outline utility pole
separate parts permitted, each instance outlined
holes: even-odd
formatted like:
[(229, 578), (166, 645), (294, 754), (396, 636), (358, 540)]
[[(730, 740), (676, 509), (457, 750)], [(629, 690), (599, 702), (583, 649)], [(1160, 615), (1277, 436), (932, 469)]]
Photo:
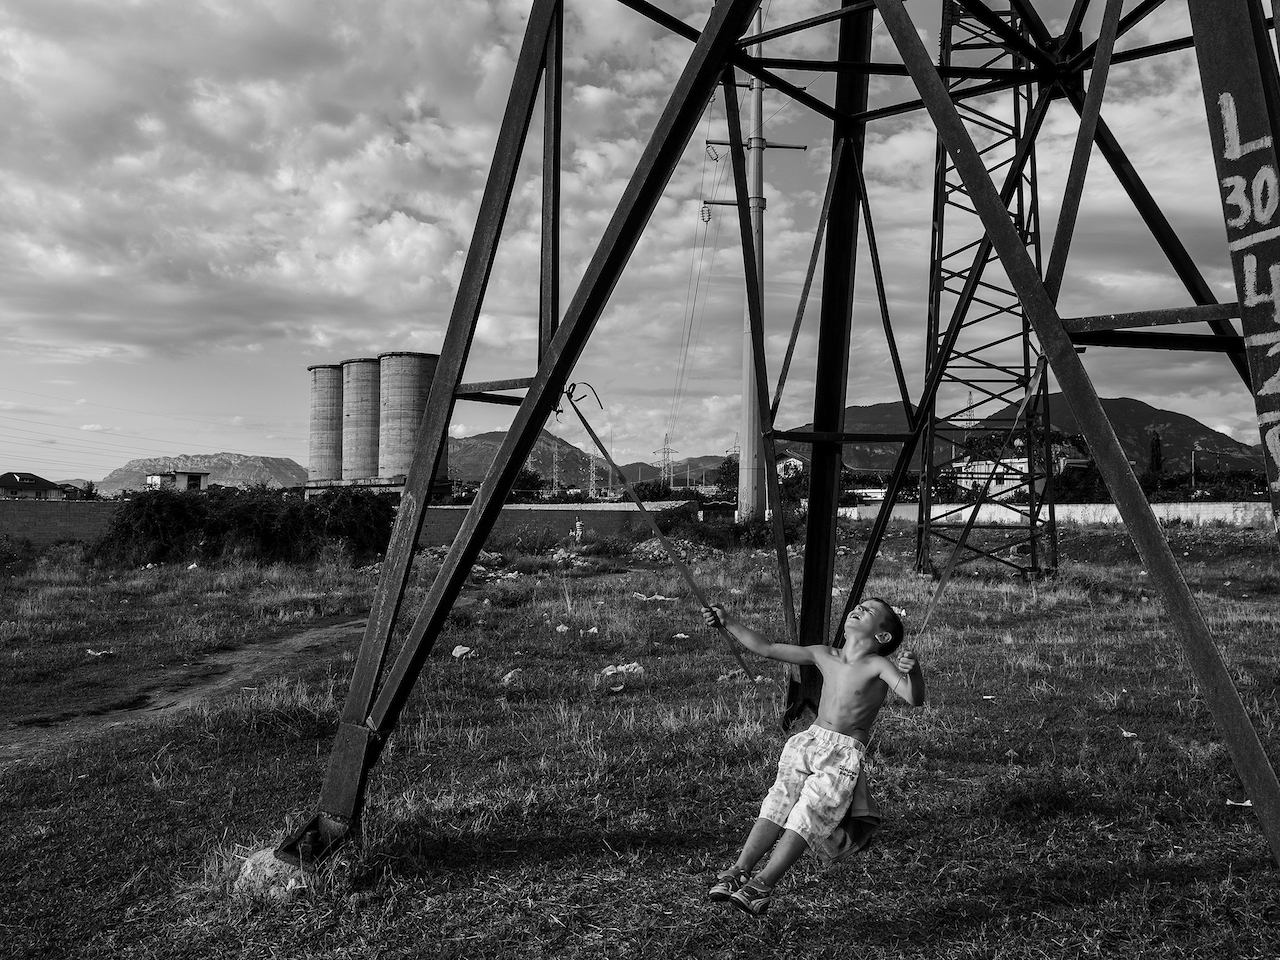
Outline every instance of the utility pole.
[[(739, 521), (764, 520), (766, 507), (766, 470), (775, 468), (763, 462), (760, 413), (757, 407), (757, 388), (749, 309), (744, 303), (742, 350), (742, 396), (737, 517)], [(750, 218), (762, 306), (764, 301), (764, 242), (763, 213), (765, 208), (763, 159), (766, 147), (807, 150), (804, 145), (765, 142), (763, 127), (763, 101), (764, 83), (758, 78), (751, 78), (746, 114), (746, 173)], [(757, 35), (763, 32), (763, 13), (757, 8), (753, 19), (752, 34)], [(752, 45), (750, 56), (762, 57), (762, 43)], [(704, 200), (704, 212), (709, 204), (737, 205), (732, 201)], [(728, 145), (726, 141), (707, 141), (712, 144)]]
[[(760, 415), (756, 400), (757, 388), (749, 310), (744, 307), (742, 348), (742, 397), (741, 420), (742, 452), (739, 462), (738, 519), (742, 522), (753, 520), (764, 521), (766, 497)], [(762, 304), (764, 299), (764, 246), (763, 213), (766, 203), (763, 193), (763, 156), (765, 145), (763, 134), (763, 81), (753, 77), (751, 81), (747, 117), (746, 169), (749, 194), (749, 207), (756, 261), (756, 272), (760, 280)], [(753, 22), (753, 32), (758, 35), (763, 31), (763, 12), (757, 7)], [(751, 48), (751, 55), (758, 58), (762, 55), (762, 43)]]

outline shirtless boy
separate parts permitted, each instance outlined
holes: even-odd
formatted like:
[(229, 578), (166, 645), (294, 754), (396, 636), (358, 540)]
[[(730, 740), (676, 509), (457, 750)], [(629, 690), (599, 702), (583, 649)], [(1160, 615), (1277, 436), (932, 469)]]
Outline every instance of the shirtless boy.
[[(707, 626), (723, 625), (738, 642), (755, 654), (793, 664), (814, 664), (822, 674), (823, 685), (815, 724), (789, 739), (780, 758), (778, 776), (734, 865), (719, 875), (708, 896), (714, 901), (725, 901), (755, 916), (767, 911), (774, 886), (808, 848), (828, 863), (865, 847), (879, 819), (861, 768), (872, 725), (890, 690), (914, 707), (924, 703), (925, 689), (921, 668), (912, 651), (904, 649), (893, 662), (889, 658), (903, 641), (902, 622), (886, 601), (870, 598), (851, 610), (844, 624), (844, 646), (775, 644), (729, 615), (721, 605), (702, 608)], [(857, 807), (871, 825), (854, 838), (848, 830), (851, 807)], [(751, 872), (768, 851), (773, 850), (765, 867), (752, 877)]]

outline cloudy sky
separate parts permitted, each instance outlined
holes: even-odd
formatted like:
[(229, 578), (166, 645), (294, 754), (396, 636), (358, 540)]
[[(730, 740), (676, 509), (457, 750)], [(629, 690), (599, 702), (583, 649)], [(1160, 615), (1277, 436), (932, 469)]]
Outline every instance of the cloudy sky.
[[(53, 479), (98, 478), (135, 457), (230, 451), (307, 460), (308, 365), (395, 350), (438, 351), (473, 225), (531, 0), (0, 0), (0, 415), (0, 470), (27, 469)], [(723, 103), (712, 103), (574, 376), (595, 386), (606, 406), (594, 424), (621, 460), (653, 460), (667, 435), (676, 457), (722, 453), (734, 444), (740, 403), (741, 266), (733, 210), (717, 206), (703, 223), (702, 199), (729, 196), (727, 158), (710, 158), (704, 141), (725, 136)], [(563, 244), (566, 303), (692, 46), (609, 0), (567, 0)], [(1221, 298), (1234, 300), (1193, 52), (1113, 68), (1103, 113)], [(934, 140), (927, 116), (913, 113), (871, 127), (866, 167), (891, 304), (914, 390), (920, 385)], [(807, 152), (771, 150), (766, 158), (767, 312), (771, 377), (777, 374), (811, 245), (830, 152), (830, 125), (771, 92), (764, 104), (768, 139), (808, 145)], [(1179, 305), (1190, 302), (1096, 154), (1060, 304), (1064, 316)], [(540, 182), (534, 133), (465, 380), (529, 376), (534, 372)], [(1250, 397), (1224, 359), (1089, 349), (1085, 359), (1102, 396), (1129, 396), (1185, 413), (1248, 442), (1257, 442)], [(894, 395), (867, 258), (861, 256), (849, 403), (881, 402)], [(1075, 113), (1058, 105), (1051, 114), (1038, 157), (1046, 256), (1076, 129)], [(812, 419), (812, 308), (779, 418), (782, 427)], [(1173, 0), (1120, 42), (1123, 49), (1188, 33), (1184, 4)], [(462, 436), (504, 427), (506, 408), (459, 403), (451, 431)], [(771, 44), (766, 55), (833, 55), (834, 26)], [(825, 11), (832, 0), (765, 0), (766, 28)], [(936, 49), (938, 2), (917, 0), (908, 6), (927, 44)], [(660, 6), (701, 27), (709, 0), (661, 0)], [(903, 81), (874, 81), (872, 106), (904, 97)], [(567, 416), (550, 428), (585, 448), (589, 443)], [(817, 95), (830, 97), (831, 78), (795, 75)], [(896, 59), (877, 20), (875, 58)], [(1038, 2), (1052, 28), (1069, 4)]]

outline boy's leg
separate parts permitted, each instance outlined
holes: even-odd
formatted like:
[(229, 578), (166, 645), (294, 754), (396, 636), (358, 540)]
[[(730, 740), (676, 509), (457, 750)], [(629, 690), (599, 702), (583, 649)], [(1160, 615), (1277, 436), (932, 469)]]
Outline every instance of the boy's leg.
[(759, 818), (753, 826), (735, 864), (720, 874), (708, 892), (708, 897), (713, 901), (725, 901), (731, 899), (733, 894), (739, 890), (756, 864), (771, 848), (783, 830), (781, 826), (765, 818)]
[(785, 873), (808, 849), (807, 843), (800, 834), (790, 829), (784, 829), (764, 869), (745, 883), (728, 898), (732, 905), (754, 916), (763, 915), (768, 909), (771, 902), (773, 889)]
[(758, 818), (752, 828), (734, 866), (743, 873), (748, 874), (763, 857), (771, 850), (783, 831), (783, 827), (766, 818)]
[(808, 848), (808, 844), (801, 835), (790, 829), (785, 829), (765, 867), (753, 879), (753, 883), (761, 887), (770, 888), (774, 887), (788, 869), (802, 857)]

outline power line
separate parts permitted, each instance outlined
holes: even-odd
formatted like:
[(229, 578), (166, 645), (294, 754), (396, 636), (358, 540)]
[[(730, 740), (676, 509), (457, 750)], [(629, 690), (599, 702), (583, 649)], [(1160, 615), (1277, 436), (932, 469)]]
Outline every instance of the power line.
[[(218, 452), (227, 452), (225, 445), (217, 446), (186, 440), (173, 440), (165, 438), (152, 438), (128, 433), (112, 432), (111, 436), (141, 440), (152, 444), (163, 443), (180, 443), (193, 447), (197, 447)], [(58, 430), (69, 431), (75, 434), (84, 432), (76, 428), (44, 423), (37, 421), (0, 414), (0, 420), (7, 420), (40, 426), (47, 430)], [(276, 457), (279, 453), (268, 453), (244, 449), (243, 453), (257, 456)]]
[[(67, 398), (16, 389), (11, 387), (0, 387), (7, 392), (53, 400), (77, 406), (88, 406), (97, 408), (148, 416), (164, 419), (168, 419), (219, 427), (234, 427), (235, 425), (224, 422), (203, 420), (170, 414), (158, 413), (153, 411), (137, 410), (107, 405), (85, 400), (71, 400)], [(291, 439), (301, 439), (297, 434), (291, 435)]]
[[(80, 462), (74, 462), (38, 456), (29, 456), (23, 458), (23, 465), (29, 466), (40, 464), (45, 464), (52, 465), (64, 468), (72, 472), (97, 472), (93, 471), (85, 470), (85, 464)], [(7, 469), (8, 465), (1, 465)]]
[[(702, 237), (691, 253), (690, 276), (692, 283), (692, 296), (687, 293), (685, 318), (683, 323), (680, 353), (668, 422), (668, 433), (674, 433), (679, 419), (692, 369), (691, 356), (696, 353), (710, 292), (711, 281), (718, 249), (722, 220), (715, 217), (715, 230), (710, 259), (707, 264), (707, 236), (710, 231), (710, 208), (704, 199), (700, 215), (702, 222)], [(700, 195), (704, 196), (706, 161), (708, 157), (718, 163), (710, 195), (713, 201), (718, 195), (728, 168), (727, 164), (722, 165), (709, 142), (704, 153), (702, 179), (699, 186)], [(706, 287), (703, 286), (703, 269), (706, 263)], [(702, 294), (701, 308), (698, 302), (699, 290)], [(696, 279), (694, 275), (694, 260), (697, 264)], [(708, 129), (710, 124), (710, 113), (708, 113)]]
[[(146, 448), (128, 444), (116, 444), (99, 440), (88, 439), (98, 434), (90, 433), (85, 437), (76, 436), (55, 438), (54, 442), (67, 449), (82, 449), (91, 453), (102, 453), (102, 455), (143, 453), (147, 452)], [(13, 433), (0, 433), (0, 435), (19, 442), (36, 443), (29, 437), (42, 438), (50, 436), (47, 432), (27, 430), (19, 427), (7, 427), (8, 431), (30, 435), (26, 437), (17, 436)]]

